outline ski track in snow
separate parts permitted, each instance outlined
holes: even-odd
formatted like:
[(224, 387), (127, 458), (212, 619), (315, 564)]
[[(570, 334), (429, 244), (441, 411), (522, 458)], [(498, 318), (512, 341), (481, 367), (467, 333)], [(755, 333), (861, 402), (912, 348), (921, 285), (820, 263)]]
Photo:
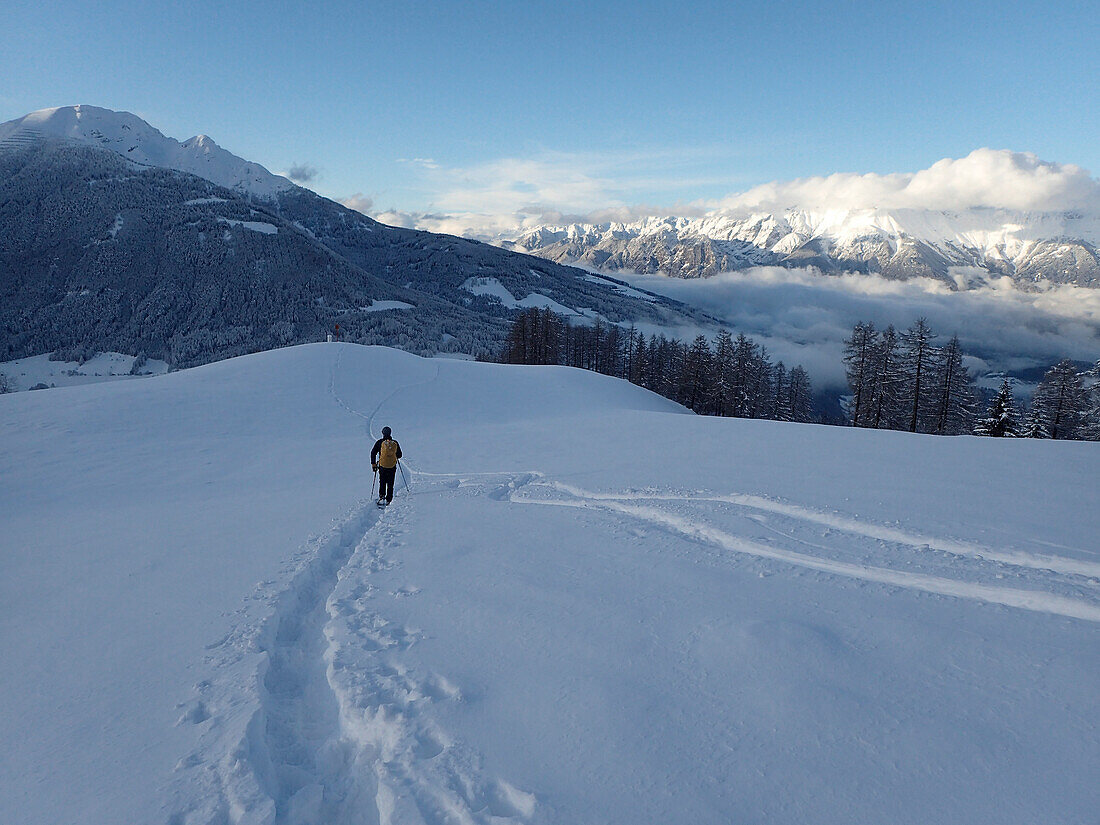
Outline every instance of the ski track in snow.
[(787, 516), (866, 537), (924, 549), (937, 550), (954, 555), (999, 562), (1016, 566), (1089, 577), (1100, 577), (1100, 563), (1058, 556), (1040, 555), (1011, 550), (998, 550), (959, 540), (933, 537), (901, 530), (897, 528), (865, 522), (835, 514), (824, 513), (758, 496), (742, 494), (685, 496), (642, 494), (627, 495), (595, 493), (558, 482), (557, 487), (580, 498), (595, 501), (655, 501), (678, 502), (682, 501), (721, 502)]
[[(764, 544), (720, 529), (698, 519), (654, 505), (631, 503), (641, 501), (655, 501), (668, 503), (723, 502), (779, 514), (792, 520), (821, 524), (860, 538), (887, 541), (921, 550), (934, 549), (979, 562), (988, 561), (1077, 576), (1094, 576), (1096, 566), (1085, 561), (1046, 556), (1033, 557), (1019, 551), (1001, 552), (952, 540), (928, 539), (891, 528), (817, 512), (755, 496), (736, 495), (706, 496), (595, 493), (562, 482), (542, 481), (541, 486), (566, 496), (562, 498), (534, 498), (507, 493), (508, 501), (525, 504), (600, 509), (642, 520), (690, 539), (737, 553), (765, 558), (836, 575), (947, 596), (964, 598), (1100, 623), (1100, 603), (1064, 596), (1044, 590), (1025, 590), (863, 564), (856, 564)], [(784, 532), (772, 530), (789, 540), (828, 550)], [(1084, 582), (1089, 596), (1094, 594), (1097, 581), (1093, 577)]]
[(438, 379), (440, 372), (440, 366), (436, 363), (434, 375), (429, 379), (407, 383), (399, 386), (394, 389), (381, 400), (369, 414), (365, 414), (346, 403), (336, 390), (336, 377), (344, 350), (340, 348), (335, 359), (330, 376), (329, 392), (336, 403), (347, 412), (366, 421), (369, 434), (373, 437), (377, 435), (374, 429), (374, 419), (386, 403), (399, 394), (414, 387), (430, 384)]

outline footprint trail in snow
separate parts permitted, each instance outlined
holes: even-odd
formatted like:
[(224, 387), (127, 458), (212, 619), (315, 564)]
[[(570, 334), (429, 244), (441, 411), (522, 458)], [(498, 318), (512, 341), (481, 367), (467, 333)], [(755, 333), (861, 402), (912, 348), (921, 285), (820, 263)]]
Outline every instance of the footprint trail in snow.
[(398, 507), (381, 514), (368, 502), (303, 552), (298, 571), (283, 592), (267, 593), (263, 585), (254, 599), (271, 604), (271, 615), (259, 625), (243, 620), (237, 629), (211, 647), (215, 676), (196, 685), (196, 698), (182, 708), (180, 723), (202, 726), (200, 747), (180, 761), (171, 825), (442, 825), (456, 823), (507, 825), (527, 821), (535, 811), (535, 797), (483, 772), (478, 754), (435, 724), (431, 708), (436, 703), (461, 701), (461, 690), (444, 676), (408, 664), (401, 655), (421, 638), (417, 630), (393, 624), (381, 615), (375, 602), (417, 596), (414, 585), (381, 594), (371, 582), (372, 574), (395, 567), (382, 551), (400, 549), (404, 515)]

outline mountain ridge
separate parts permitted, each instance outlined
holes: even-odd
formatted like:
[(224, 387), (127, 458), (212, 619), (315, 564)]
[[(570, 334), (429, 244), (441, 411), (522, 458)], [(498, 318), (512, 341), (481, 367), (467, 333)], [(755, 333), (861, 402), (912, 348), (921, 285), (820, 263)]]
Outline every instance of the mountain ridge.
[[(467, 239), (386, 226), (237, 157), (201, 135), (181, 144), (133, 115), (83, 106), (46, 110), (0, 125), (0, 316), (0, 358), (10, 359), (63, 350), (78, 358), (88, 351), (114, 351), (164, 360), (174, 366), (192, 365), (261, 349), (322, 339), (338, 323), (347, 340), (399, 346), (421, 354), (456, 352), (479, 356), (497, 351), (517, 304), (557, 305), (583, 317), (619, 322), (717, 326), (705, 313), (661, 296), (641, 296), (589, 273)], [(487, 292), (470, 286), (483, 281), (500, 285)]]
[(1100, 219), (1077, 210), (1039, 212), (973, 207), (957, 211), (921, 209), (809, 209), (793, 207), (780, 211), (750, 210), (711, 213), (702, 217), (651, 217), (631, 222), (548, 225), (495, 239), (499, 245), (559, 262), (589, 266), (608, 271), (625, 270), (684, 278), (705, 277), (755, 266), (814, 267), (825, 273), (852, 271), (879, 274), (890, 279), (933, 278), (960, 290), (1005, 276), (1022, 286), (1050, 283), (1100, 287)]
[(0, 148), (26, 144), (46, 138), (55, 138), (108, 149), (132, 162), (145, 166), (168, 168), (197, 175), (228, 189), (267, 200), (296, 187), (290, 180), (272, 173), (262, 166), (234, 155), (203, 133), (181, 142), (169, 137), (136, 115), (84, 104), (38, 110), (0, 125)]

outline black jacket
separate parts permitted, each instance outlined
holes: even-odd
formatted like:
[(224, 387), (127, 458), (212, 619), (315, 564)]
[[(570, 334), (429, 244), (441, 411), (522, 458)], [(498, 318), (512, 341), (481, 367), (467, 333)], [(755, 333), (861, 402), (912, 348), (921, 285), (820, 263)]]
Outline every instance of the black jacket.
[[(380, 454), (381, 446), (385, 439), (379, 439), (374, 446), (371, 453), (370, 460), (372, 467), (376, 467), (378, 463), (378, 459)], [(399, 442), (395, 439), (391, 439), (397, 446), (396, 454), (397, 460), (401, 458), (402, 454)]]

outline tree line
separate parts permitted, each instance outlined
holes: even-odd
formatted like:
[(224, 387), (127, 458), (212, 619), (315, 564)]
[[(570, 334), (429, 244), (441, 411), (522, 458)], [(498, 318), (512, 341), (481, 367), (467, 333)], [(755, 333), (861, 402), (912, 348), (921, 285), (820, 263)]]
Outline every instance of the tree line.
[[(1068, 358), (1048, 369), (1025, 414), (1020, 412), (1008, 379), (987, 404), (967, 367), (957, 334), (941, 346), (926, 319), (920, 318), (903, 333), (890, 326), (878, 331), (873, 323), (858, 322), (845, 342), (844, 361), (850, 394), (843, 402), (849, 426), (932, 434), (1100, 440), (1100, 362), (1082, 372)], [(530, 308), (517, 315), (510, 328), (499, 360), (505, 363), (572, 366), (622, 378), (678, 402), (700, 414), (804, 422), (816, 421), (811, 378), (800, 365), (789, 370), (782, 362), (773, 363), (766, 349), (744, 335), (721, 330), (712, 342), (700, 334), (691, 344), (596, 319), (592, 324), (575, 324), (549, 309)]]
[(1067, 359), (1049, 369), (1037, 389), (1025, 419), (1018, 413), (1010, 382), (1006, 379), (983, 413), (979, 411), (981, 395), (964, 363), (957, 334), (941, 347), (934, 343), (937, 336), (922, 317), (904, 332), (898, 333), (892, 325), (878, 331), (873, 323), (858, 322), (846, 342), (844, 358), (850, 395), (846, 410), (852, 426), (948, 435), (973, 434), (999, 437), (1022, 436), (1061, 439), (1100, 439), (1100, 361), (1089, 370), (1080, 373), (1074, 363)]
[(782, 362), (772, 363), (766, 349), (742, 334), (735, 336), (728, 330), (719, 331), (712, 344), (701, 334), (690, 344), (660, 335), (647, 336), (633, 326), (627, 329), (597, 319), (591, 324), (572, 324), (564, 317), (548, 309), (531, 308), (521, 313), (512, 324), (499, 360), (506, 363), (579, 367), (630, 381), (686, 406), (699, 414), (803, 422), (814, 421), (812, 384), (806, 371), (800, 365), (788, 370)]
[(972, 378), (962, 362), (962, 354), (957, 336), (953, 336), (945, 347), (937, 347), (932, 342), (937, 337), (922, 317), (903, 333), (897, 333), (892, 325), (879, 332), (873, 323), (857, 323), (850, 338), (845, 341), (844, 361), (851, 397), (847, 410), (850, 423), (858, 427), (951, 435), (970, 433), (975, 425), (979, 395)]
[(1100, 359), (1087, 371), (1080, 372), (1072, 360), (1064, 359), (1046, 372), (1033, 397), (1029, 410), (1024, 416), (1018, 411), (1010, 382), (1006, 379), (984, 415), (976, 424), (974, 434), (998, 437), (1020, 437), (1083, 440), (1100, 440)]

